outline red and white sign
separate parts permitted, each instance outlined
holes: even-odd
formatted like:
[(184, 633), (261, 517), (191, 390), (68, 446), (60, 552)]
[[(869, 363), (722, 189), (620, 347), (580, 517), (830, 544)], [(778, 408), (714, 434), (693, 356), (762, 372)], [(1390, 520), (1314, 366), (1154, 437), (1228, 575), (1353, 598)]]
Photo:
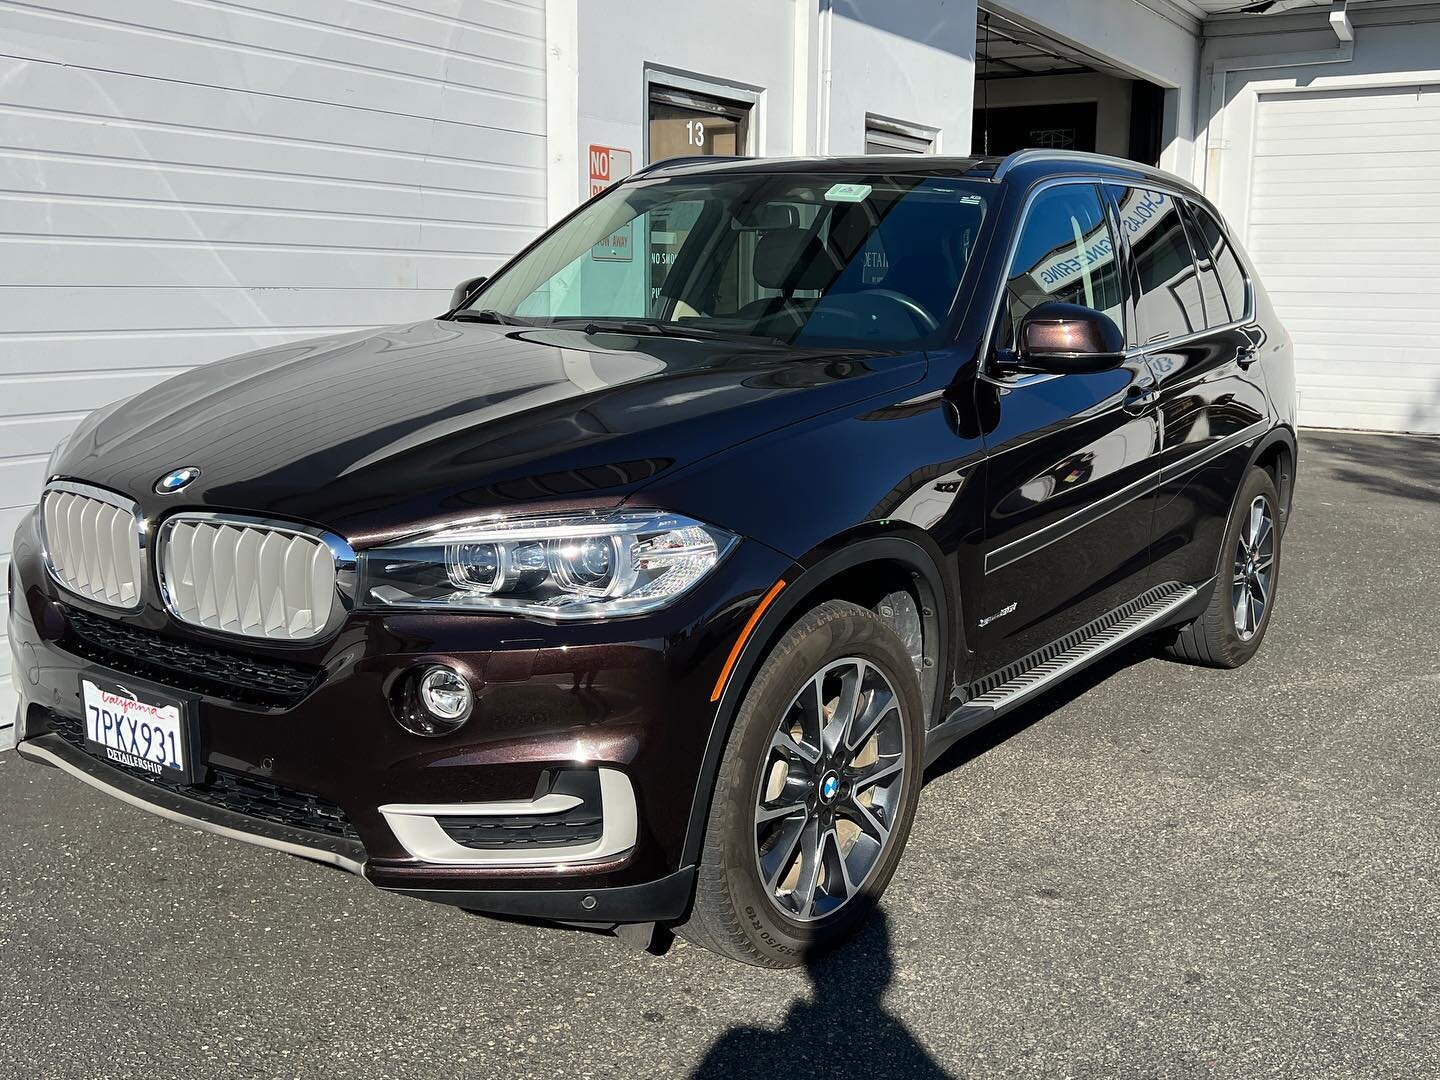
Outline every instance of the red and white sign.
[(624, 149), (590, 144), (588, 153), (590, 185), (590, 195), (592, 196), (631, 174), (632, 170), (632, 153)]

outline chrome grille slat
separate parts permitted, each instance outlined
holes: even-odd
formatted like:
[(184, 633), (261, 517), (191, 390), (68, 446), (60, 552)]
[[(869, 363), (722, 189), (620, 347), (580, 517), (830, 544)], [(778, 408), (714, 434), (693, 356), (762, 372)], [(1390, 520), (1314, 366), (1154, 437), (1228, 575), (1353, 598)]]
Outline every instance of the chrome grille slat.
[(163, 595), (172, 614), (181, 622), (250, 638), (297, 641), (313, 638), (325, 631), (337, 607), (337, 567), (333, 551), (321, 537), (271, 522), (208, 514), (180, 514), (165, 521), (161, 533), (158, 565)]
[(112, 493), (82, 485), (58, 482), (48, 485), (41, 498), (41, 516), (48, 567), (53, 577), (66, 589), (93, 602), (121, 609), (131, 609), (138, 604), (143, 566), (143, 535), (135, 504)]

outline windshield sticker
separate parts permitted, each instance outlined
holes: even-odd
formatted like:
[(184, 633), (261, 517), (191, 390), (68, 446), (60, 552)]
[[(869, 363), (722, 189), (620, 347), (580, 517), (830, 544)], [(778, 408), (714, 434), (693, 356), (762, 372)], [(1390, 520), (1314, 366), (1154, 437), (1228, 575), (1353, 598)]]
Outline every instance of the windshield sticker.
[(826, 192), (825, 199), (830, 202), (860, 203), (871, 194), (873, 189), (871, 185), (863, 184), (836, 183)]

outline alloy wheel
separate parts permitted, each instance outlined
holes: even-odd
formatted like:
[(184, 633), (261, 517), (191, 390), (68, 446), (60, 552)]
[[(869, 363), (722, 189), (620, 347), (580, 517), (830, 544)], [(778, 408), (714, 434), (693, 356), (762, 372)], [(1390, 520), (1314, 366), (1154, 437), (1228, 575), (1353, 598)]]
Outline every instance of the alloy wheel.
[(1242, 529), (1236, 554), (1232, 585), (1232, 602), (1235, 629), (1243, 642), (1254, 637), (1262, 625), (1271, 600), (1274, 578), (1275, 530), (1269, 501), (1263, 494), (1251, 501), (1246, 522)]
[(806, 922), (828, 917), (859, 895), (889, 844), (901, 803), (909, 752), (900, 697), (886, 675), (867, 660), (851, 657), (832, 662), (809, 679), (781, 716), (764, 761), (754, 815), (757, 868), (767, 896), (788, 917)]

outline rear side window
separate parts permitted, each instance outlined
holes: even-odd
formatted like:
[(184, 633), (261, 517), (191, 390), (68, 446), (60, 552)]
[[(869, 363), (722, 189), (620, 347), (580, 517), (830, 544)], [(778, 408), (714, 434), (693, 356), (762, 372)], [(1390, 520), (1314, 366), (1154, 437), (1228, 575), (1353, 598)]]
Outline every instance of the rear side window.
[(1246, 313), (1246, 280), (1243, 268), (1215, 218), (1205, 208), (1190, 202), (1189, 207), (1192, 219), (1198, 230), (1198, 245), (1201, 249), (1197, 254), (1208, 257), (1216, 270), (1231, 321), (1238, 321), (1244, 318)]
[(1212, 258), (1192, 214), (1192, 207), (1183, 201), (1180, 206), (1185, 223), (1191, 249), (1194, 254), (1208, 328), (1222, 327), (1233, 320)]
[(1147, 344), (1200, 331), (1207, 328), (1198, 272), (1174, 197), (1164, 192), (1130, 187), (1122, 194), (1120, 205), (1121, 224), (1129, 240), (1138, 280), (1137, 321), (1140, 341)]
[(1108, 315), (1123, 329), (1123, 289), (1110, 222), (1094, 185), (1070, 184), (1043, 190), (1034, 200), (1022, 225), (1015, 256), (1008, 271), (1007, 296), (1000, 337), (1002, 347), (1013, 347), (1014, 328), (1027, 313), (1044, 302), (1058, 301), (1086, 306)]

